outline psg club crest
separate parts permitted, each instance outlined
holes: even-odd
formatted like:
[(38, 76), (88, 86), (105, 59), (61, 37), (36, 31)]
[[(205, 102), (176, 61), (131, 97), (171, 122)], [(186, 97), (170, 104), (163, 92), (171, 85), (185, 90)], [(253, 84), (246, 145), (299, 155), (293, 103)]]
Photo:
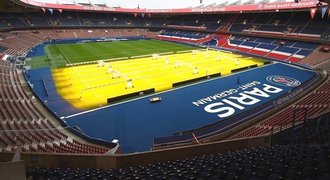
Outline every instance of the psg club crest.
[(301, 82), (293, 78), (288, 77), (284, 76), (276, 75), (271, 75), (273, 76), (269, 76), (265, 79), (267, 79), (267, 81), (271, 82), (271, 83), (283, 86), (294, 87), (298, 86), (302, 83)]

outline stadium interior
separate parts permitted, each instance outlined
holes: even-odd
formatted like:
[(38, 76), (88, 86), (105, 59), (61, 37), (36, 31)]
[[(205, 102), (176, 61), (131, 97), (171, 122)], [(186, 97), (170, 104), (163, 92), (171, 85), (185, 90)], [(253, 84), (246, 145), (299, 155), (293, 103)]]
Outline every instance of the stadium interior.
[(305, 0), (228, 0), (224, 1), (198, 0), (176, 7), (149, 7), (148, 0), (131, 2), (130, 6), (107, 0), (2, 0), (0, 7), (0, 179), (229, 179), (298, 179), (330, 179), (330, 7), (325, 1)]

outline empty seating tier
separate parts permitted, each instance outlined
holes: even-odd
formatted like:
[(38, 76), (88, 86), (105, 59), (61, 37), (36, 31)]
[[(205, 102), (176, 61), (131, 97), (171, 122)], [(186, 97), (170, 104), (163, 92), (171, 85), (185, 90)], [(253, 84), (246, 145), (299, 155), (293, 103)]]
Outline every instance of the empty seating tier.
[(109, 149), (102, 147), (81, 142), (67, 135), (68, 131), (60, 126), (54, 125), (51, 119), (49, 119), (45, 113), (41, 111), (34, 99), (23, 90), (24, 82), (19, 81), (18, 72), (9, 61), (0, 60), (0, 138), (0, 151), (2, 152), (15, 150), (17, 146), (21, 147), (23, 151), (32, 152), (71, 153), (102, 154), (108, 151)]

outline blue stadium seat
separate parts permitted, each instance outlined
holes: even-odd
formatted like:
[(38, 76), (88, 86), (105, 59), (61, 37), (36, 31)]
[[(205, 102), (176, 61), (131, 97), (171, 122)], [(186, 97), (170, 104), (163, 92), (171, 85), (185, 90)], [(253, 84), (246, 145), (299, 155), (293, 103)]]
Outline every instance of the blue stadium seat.
[(3, 52), (7, 50), (9, 48), (2, 46), (0, 46), (0, 52)]
[(312, 34), (321, 35), (326, 31), (327, 27), (305, 27), (300, 33), (308, 34)]
[(275, 40), (276, 39), (264, 38), (258, 38), (254, 41), (267, 44), (272, 44)]
[(279, 51), (293, 54), (297, 52), (299, 49), (295, 48), (292, 48), (283, 46), (279, 46), (276, 50), (277, 51)]
[(247, 41), (248, 42), (243, 42), (242, 45), (247, 46), (253, 47), (257, 47), (259, 44), (259, 43)]
[(243, 43), (245, 41), (240, 40), (230, 39), (230, 43), (233, 44), (239, 45)]
[(260, 26), (259, 26), (258, 30), (265, 31), (281, 32), (283, 32), (286, 28), (286, 26), (278, 25), (280, 26), (270, 25), (262, 25)]
[(302, 48), (312, 50), (316, 49), (316, 48), (320, 45), (316, 43), (302, 42), (295, 42), (293, 45), (293, 47)]
[(259, 48), (271, 50), (275, 49), (277, 46), (273, 45), (260, 43), (257, 47)]
[(229, 30), (229, 31), (234, 32), (239, 32), (243, 31), (244, 28), (245, 30), (246, 25), (244, 24), (232, 24), (232, 25)]
[(309, 50), (302, 49), (297, 52), (296, 53), (296, 54), (305, 56), (305, 57), (309, 55), (309, 54), (313, 51)]

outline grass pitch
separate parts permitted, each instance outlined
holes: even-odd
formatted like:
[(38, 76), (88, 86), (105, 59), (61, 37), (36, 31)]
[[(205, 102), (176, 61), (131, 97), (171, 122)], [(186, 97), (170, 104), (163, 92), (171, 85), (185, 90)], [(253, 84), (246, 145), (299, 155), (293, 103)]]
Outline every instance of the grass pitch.
[(128, 41), (106, 42), (94, 42), (86, 43), (64, 44), (55, 44), (49, 45), (44, 48), (46, 56), (33, 57), (31, 61), (27, 61), (27, 65), (30, 65), (34, 69), (45, 67), (57, 68), (58, 67), (64, 67), (68, 64), (82, 63), (87, 62), (95, 61), (103, 59), (106, 60), (125, 57), (128, 58), (135, 56), (151, 54), (169, 52), (174, 52), (188, 50), (198, 49), (198, 47), (183, 45), (164, 41), (156, 40), (126, 40)]
[[(53, 77), (59, 94), (76, 108), (84, 110), (106, 105), (107, 99), (146, 90), (152, 88), (157, 92), (167, 90), (173, 88), (173, 83), (185, 81), (199, 78), (214, 74), (221, 73), (221, 75), (231, 74), (231, 70), (254, 65), (260, 66), (264, 64), (264, 60), (233, 54), (226, 52), (220, 52), (211, 50), (205, 51), (200, 50), (193, 54), (190, 47), (188, 45), (189, 50), (184, 53), (171, 54), (167, 55), (161, 55), (158, 57), (148, 57), (117, 61), (104, 62), (99, 64), (96, 63), (87, 65), (65, 67), (53, 69)], [(100, 59), (102, 55), (93, 53), (89, 51), (94, 58)], [(137, 55), (136, 51), (132, 51), (125, 49), (125, 52)], [(157, 50), (153, 48), (148, 52), (161, 52), (161, 50)], [(91, 58), (88, 56), (81, 56), (84, 61)], [(78, 54), (66, 58), (74, 59)], [(166, 52), (171, 48), (168, 46)], [(142, 46), (137, 48), (145, 49)], [(119, 42), (114, 42), (112, 46)], [(136, 47), (136, 44), (132, 46)]]
[(67, 63), (69, 64), (73, 63), (86, 62), (98, 60), (102, 60), (125, 57), (129, 58), (133, 56), (145, 55), (150, 54), (182, 51), (187, 50), (198, 49), (198, 47), (183, 45), (164, 41), (156, 40), (127, 40), (129, 41), (106, 42), (76, 43), (78, 44), (56, 44), (47, 46), (45, 50), (47, 55), (51, 62), (58, 63), (60, 67)]

